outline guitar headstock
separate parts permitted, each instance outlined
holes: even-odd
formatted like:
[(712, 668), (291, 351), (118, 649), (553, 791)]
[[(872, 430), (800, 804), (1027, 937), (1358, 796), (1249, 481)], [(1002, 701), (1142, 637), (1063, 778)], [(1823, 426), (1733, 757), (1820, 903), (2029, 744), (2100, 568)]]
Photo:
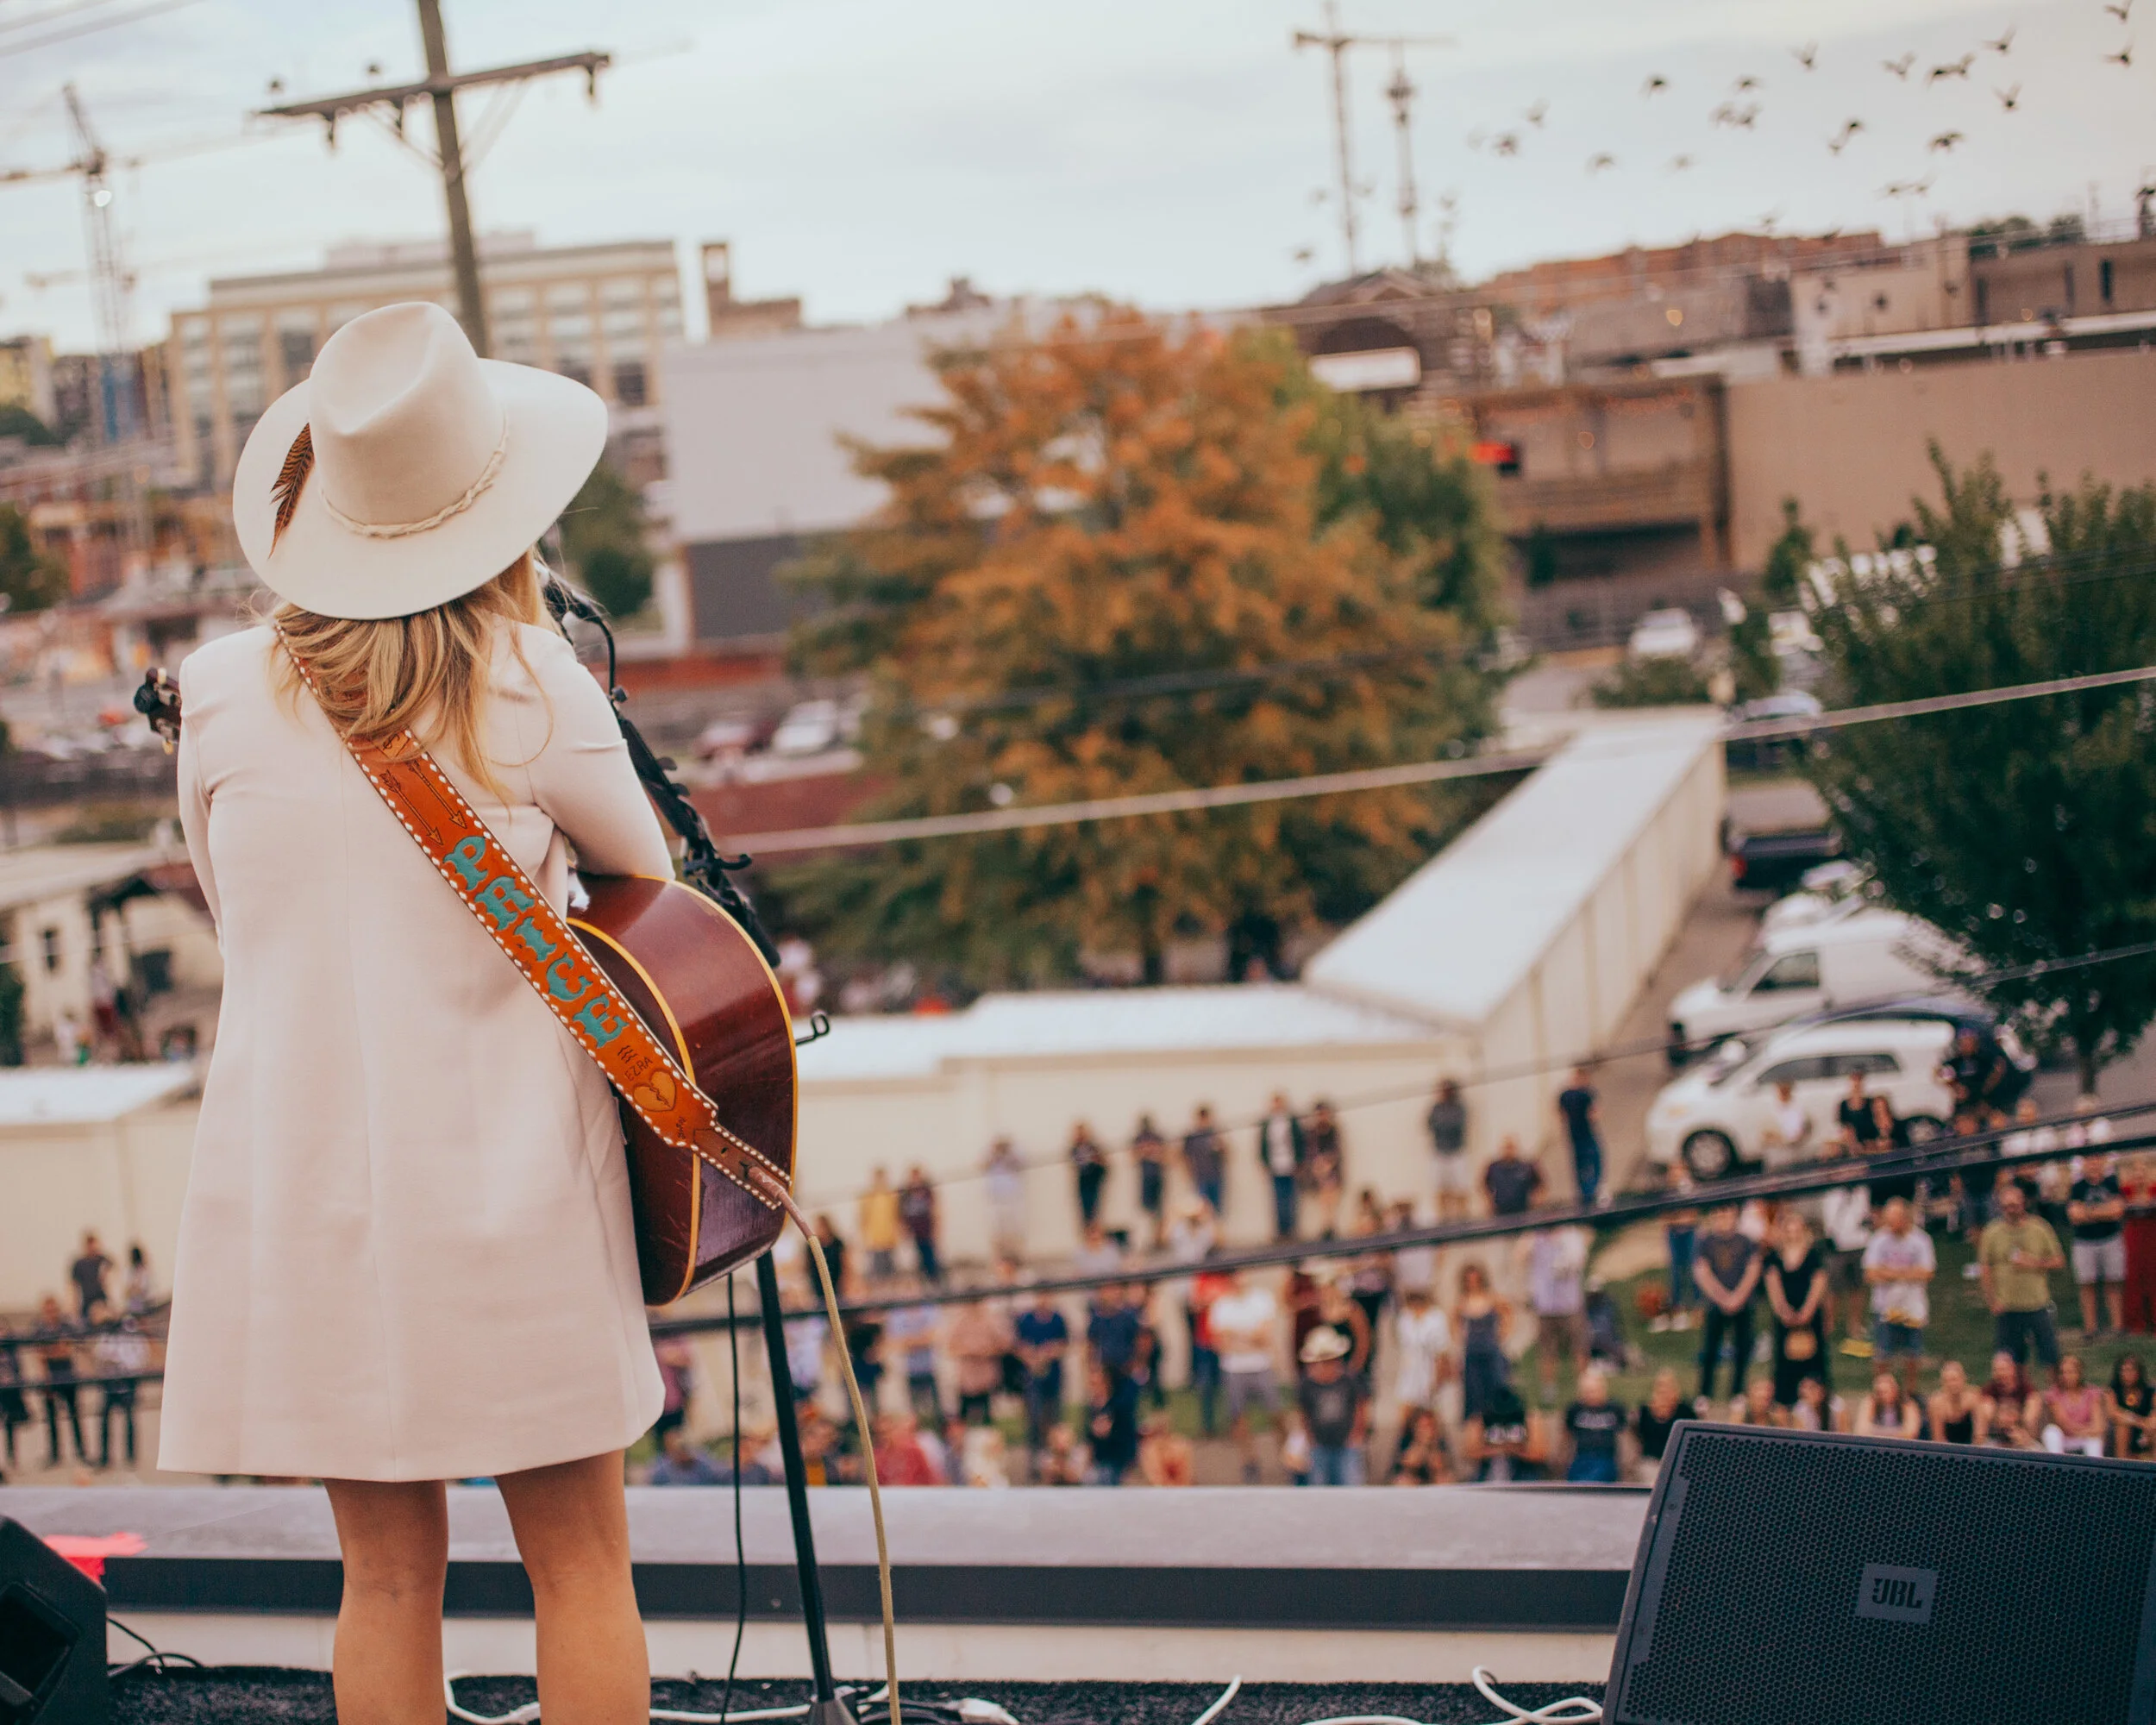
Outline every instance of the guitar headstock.
[(142, 714), (169, 754), (172, 751), (179, 737), (181, 721), (180, 692), (176, 680), (161, 667), (153, 667), (146, 673), (143, 682), (134, 695), (133, 705)]

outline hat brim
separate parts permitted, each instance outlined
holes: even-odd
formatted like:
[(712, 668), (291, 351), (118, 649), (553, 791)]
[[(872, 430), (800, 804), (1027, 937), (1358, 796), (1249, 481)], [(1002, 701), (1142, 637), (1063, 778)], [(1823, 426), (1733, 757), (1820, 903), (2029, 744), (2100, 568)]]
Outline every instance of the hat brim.
[(274, 508), (272, 488), (293, 441), (310, 416), (310, 385), (304, 380), (271, 404), (251, 432), (235, 466), (233, 499), (235, 525), (241, 550), (258, 578), (279, 597), (320, 616), (372, 620), (409, 615), (447, 603), (482, 586), (536, 543), (580, 489), (605, 449), (608, 426), (605, 403), (588, 386), (551, 373), (503, 361), (480, 361), (487, 382), (505, 416), (505, 444), (496, 475), (469, 506), (426, 530), (385, 538), (356, 532), (341, 524), (325, 506), (317, 473), (303, 489), (290, 523), (272, 548)]

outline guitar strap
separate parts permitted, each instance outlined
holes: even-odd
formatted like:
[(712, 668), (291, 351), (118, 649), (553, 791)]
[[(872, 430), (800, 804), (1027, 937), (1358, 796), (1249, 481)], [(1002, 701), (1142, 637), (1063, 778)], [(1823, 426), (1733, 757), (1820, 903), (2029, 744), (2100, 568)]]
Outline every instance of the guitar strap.
[[(586, 1051), (627, 1105), (663, 1141), (705, 1162), (769, 1208), (780, 1208), (768, 1186), (786, 1187), (786, 1174), (720, 1122), (716, 1105), (693, 1083), (417, 738), (408, 730), (385, 745), (344, 737), (348, 752), (389, 810), (487, 934), (562, 1025)], [(305, 664), (283, 643), (310, 693), (320, 694)]]

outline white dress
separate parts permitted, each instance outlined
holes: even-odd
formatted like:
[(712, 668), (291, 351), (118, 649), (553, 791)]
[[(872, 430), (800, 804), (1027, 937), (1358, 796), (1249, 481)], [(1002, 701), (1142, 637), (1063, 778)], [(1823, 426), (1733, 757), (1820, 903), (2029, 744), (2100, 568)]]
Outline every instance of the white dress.
[[(203, 646), (183, 662), (179, 797), (188, 850), (218, 929), (227, 973), (175, 1261), (159, 1465), (169, 1471), (388, 1480), (449, 1478), (518, 1471), (624, 1447), (658, 1416), (662, 1395), (640, 1296), (620, 1127), (610, 1087), (392, 817), (304, 690), (296, 709), (272, 689), (272, 633), (257, 627)], [(556, 633), (525, 624), (498, 643), (486, 730), (506, 807), (442, 750), (436, 757), (558, 909), (565, 906), (570, 844), (588, 871), (672, 876), (667, 845), (600, 689)]]

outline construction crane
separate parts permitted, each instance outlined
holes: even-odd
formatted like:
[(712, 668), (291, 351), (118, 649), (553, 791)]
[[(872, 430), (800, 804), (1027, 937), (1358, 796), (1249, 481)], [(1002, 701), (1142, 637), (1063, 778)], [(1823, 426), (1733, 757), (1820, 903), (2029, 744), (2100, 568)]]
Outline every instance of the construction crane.
[(1417, 204), (1413, 174), (1410, 119), (1415, 89), (1406, 75), (1405, 53), (1409, 47), (1455, 47), (1457, 39), (1443, 35), (1361, 36), (1344, 32), (1338, 20), (1338, 0), (1325, 0), (1325, 28), (1322, 33), (1298, 30), (1291, 37), (1294, 48), (1321, 47), (1331, 58), (1332, 97), (1342, 235), (1348, 275), (1360, 274), (1358, 235), (1345, 66), (1348, 51), (1359, 46), (1389, 49), (1395, 59), (1395, 77), (1386, 93), (1392, 103), (1398, 136), (1401, 181), (1400, 211), (1407, 226), (1409, 263), (1418, 262), (1420, 250), (1413, 228)]
[(63, 95), (79, 152), (72, 168), (82, 177), (86, 244), (99, 354), (99, 401), (92, 419), (99, 445), (122, 444), (135, 434), (132, 392), (121, 387), (131, 317), (132, 282), (121, 257), (111, 216), (113, 193), (107, 179), (111, 161), (91, 121), (72, 82), (63, 85)]

